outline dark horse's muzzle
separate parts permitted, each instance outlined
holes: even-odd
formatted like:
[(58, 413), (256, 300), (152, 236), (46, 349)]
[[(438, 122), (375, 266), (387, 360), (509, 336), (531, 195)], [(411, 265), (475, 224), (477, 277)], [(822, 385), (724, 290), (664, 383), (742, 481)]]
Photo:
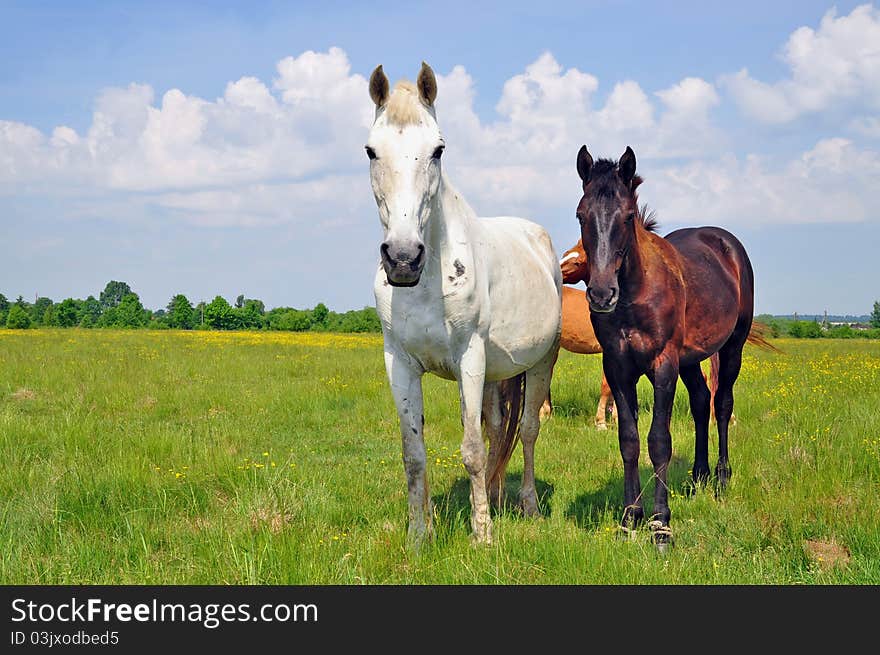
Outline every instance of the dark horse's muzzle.
[(386, 241), (380, 246), (381, 259), (388, 281), (392, 286), (405, 287), (411, 287), (418, 284), (425, 262), (425, 246), (421, 243), (415, 243), (410, 245), (398, 246)]
[(613, 311), (616, 307), (619, 297), (619, 292), (617, 287), (612, 285), (606, 286), (597, 286), (587, 286), (587, 297), (591, 311), (599, 313), (608, 313)]

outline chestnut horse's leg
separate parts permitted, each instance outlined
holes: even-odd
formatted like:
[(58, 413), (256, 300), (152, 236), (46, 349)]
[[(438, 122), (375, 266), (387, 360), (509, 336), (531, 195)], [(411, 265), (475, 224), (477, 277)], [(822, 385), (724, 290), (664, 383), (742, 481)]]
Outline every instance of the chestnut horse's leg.
[(638, 427), (638, 410), (636, 386), (639, 377), (638, 373), (610, 361), (611, 357), (607, 353), (603, 358), (603, 366), (618, 408), (618, 433), (620, 450), (624, 467), (624, 512), (621, 523), (624, 531), (631, 530), (643, 520), (643, 510), (638, 465), (640, 446)]
[(733, 411), (734, 400), (733, 395), (733, 387), (741, 368), (742, 352), (750, 326), (746, 326), (745, 330), (739, 330), (740, 334), (735, 333), (719, 351), (719, 366), (718, 389), (715, 396), (715, 411), (719, 438), (718, 455), (718, 460), (715, 471), (716, 477), (717, 491), (721, 493), (725, 489), (731, 475), (731, 469), (728, 456), (728, 429)]
[(673, 404), (679, 371), (677, 354), (668, 349), (654, 362), (653, 369), (648, 374), (654, 388), (654, 403), (652, 421), (648, 436), (648, 447), (655, 474), (655, 491), (653, 515), (650, 527), (654, 533), (654, 541), (659, 548), (664, 549), (672, 541), (669, 526), (670, 513), (668, 502), (667, 471), (672, 452), (670, 425)]
[(613, 411), (615, 407), (610, 387), (604, 373), (601, 382), (600, 396), (595, 421), (596, 428), (600, 430), (607, 430), (607, 412), (610, 404)]
[(680, 376), (688, 391), (691, 411), (695, 426), (695, 450), (692, 476), (695, 483), (705, 485), (708, 481), (710, 474), (708, 455), (709, 423), (711, 400), (711, 394), (698, 363), (680, 368)]

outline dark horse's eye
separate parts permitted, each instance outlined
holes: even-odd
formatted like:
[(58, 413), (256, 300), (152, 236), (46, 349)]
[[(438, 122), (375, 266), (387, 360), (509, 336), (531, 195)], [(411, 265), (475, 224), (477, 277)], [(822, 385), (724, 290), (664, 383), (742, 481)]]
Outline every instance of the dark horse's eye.
[(437, 147), (434, 151), (432, 155), (432, 159), (439, 160), (444, 152), (445, 146), (442, 145)]
[(630, 212), (626, 217), (626, 222), (630, 223), (631, 222), (634, 220), (635, 216), (635, 212)]
[(365, 149), (367, 155), (370, 160), (373, 160), (377, 158), (375, 151), (370, 146), (366, 146)]

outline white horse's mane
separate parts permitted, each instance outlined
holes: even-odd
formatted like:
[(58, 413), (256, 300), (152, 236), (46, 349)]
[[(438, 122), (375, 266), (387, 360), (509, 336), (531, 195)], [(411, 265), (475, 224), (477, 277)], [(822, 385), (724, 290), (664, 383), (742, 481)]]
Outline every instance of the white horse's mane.
[(424, 106), (420, 99), (416, 86), (408, 80), (400, 80), (396, 84), (386, 103), (385, 108), (386, 115), (389, 122), (401, 127), (408, 125), (418, 124), (420, 119), (420, 111)]

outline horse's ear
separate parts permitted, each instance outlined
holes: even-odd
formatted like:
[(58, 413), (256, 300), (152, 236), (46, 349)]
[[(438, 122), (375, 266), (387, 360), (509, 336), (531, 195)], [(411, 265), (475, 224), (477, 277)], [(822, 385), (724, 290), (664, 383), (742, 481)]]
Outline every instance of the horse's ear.
[(593, 164), (593, 159), (587, 149), (586, 145), (582, 145), (577, 156), (577, 171), (584, 185), (586, 185), (589, 181)]
[(377, 107), (383, 107), (388, 98), (389, 92), (389, 82), (387, 77), (384, 73), (382, 65), (378, 65), (374, 70), (370, 77), (369, 88), (371, 98)]
[(619, 175), (627, 187), (631, 189), (631, 183), (635, 175), (636, 169), (636, 157), (631, 147), (627, 146), (626, 150), (619, 160), (618, 165)]
[(423, 61), (421, 67), (416, 83), (421, 100), (428, 106), (433, 106), (435, 100), (437, 95), (437, 83), (435, 75), (433, 71), (429, 65)]

